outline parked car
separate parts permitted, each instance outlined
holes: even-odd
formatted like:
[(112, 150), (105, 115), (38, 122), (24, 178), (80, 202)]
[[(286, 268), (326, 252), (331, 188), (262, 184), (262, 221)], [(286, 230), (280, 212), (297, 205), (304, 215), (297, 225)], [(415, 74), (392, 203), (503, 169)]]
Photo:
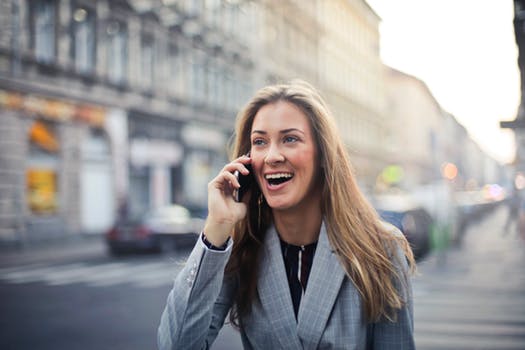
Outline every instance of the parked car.
[(415, 208), (404, 211), (378, 210), (379, 215), (386, 221), (392, 224), (401, 230), (407, 239), (413, 251), (416, 260), (419, 260), (427, 254), (430, 248), (430, 232), (432, 223), (432, 219), (427, 211), (423, 208)]
[(142, 216), (136, 217), (131, 217), (119, 219), (116, 223), (106, 234), (106, 240), (110, 252), (115, 255), (127, 252), (142, 251), (149, 251), (156, 252), (175, 248), (177, 245), (185, 243), (194, 244), (204, 224), (204, 219), (191, 214), (190, 210), (182, 205), (173, 204), (166, 206), (158, 207)]
[(413, 202), (399, 197), (393, 198), (386, 198), (376, 199), (374, 204), (378, 213), (382, 219), (400, 229), (403, 233), (411, 246), (416, 259), (419, 260), (425, 256), (430, 250), (430, 238), (432, 227), (434, 221), (431, 215), (424, 207), (420, 206)]

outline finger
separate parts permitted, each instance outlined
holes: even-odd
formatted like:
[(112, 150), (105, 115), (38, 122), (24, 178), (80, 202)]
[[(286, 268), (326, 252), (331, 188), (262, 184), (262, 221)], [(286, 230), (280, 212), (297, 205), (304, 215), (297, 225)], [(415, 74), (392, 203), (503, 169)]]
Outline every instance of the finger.
[(240, 184), (237, 178), (232, 172), (228, 171), (222, 171), (215, 179), (210, 182), (210, 186), (218, 188), (224, 190), (226, 185), (228, 185), (235, 188), (239, 188)]
[(237, 162), (246, 163), (252, 160), (251, 159), (248, 155), (243, 155), (239, 157), (237, 157), (237, 158), (233, 160), (233, 162)]
[(245, 155), (238, 157), (237, 158), (233, 160), (229, 163), (227, 165), (235, 164), (236, 163), (240, 163), (245, 165), (246, 164), (250, 164), (252, 160), (249, 156)]
[(227, 164), (223, 169), (223, 171), (228, 171), (226, 172), (234, 173), (236, 170), (240, 172), (245, 175), (249, 174), (249, 170), (246, 168), (245, 164), (249, 164), (249, 162), (245, 163), (235, 162), (234, 162)]

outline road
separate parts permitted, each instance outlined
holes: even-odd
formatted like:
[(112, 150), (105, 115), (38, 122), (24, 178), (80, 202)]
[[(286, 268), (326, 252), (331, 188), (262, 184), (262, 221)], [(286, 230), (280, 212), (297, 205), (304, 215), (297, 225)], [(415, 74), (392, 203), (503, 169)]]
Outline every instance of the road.
[[(59, 246), (49, 246), (41, 249), (33, 248), (0, 256), (0, 328), (2, 332), (0, 348), (12, 350), (25, 349), (156, 349), (156, 328), (173, 279), (182, 266), (188, 249), (164, 255), (139, 255), (115, 259), (108, 256), (102, 241), (90, 240)], [(525, 244), (519, 237), (501, 234), (505, 216), (505, 208), (500, 208), (467, 230), (462, 247), (451, 249), (443, 256), (433, 255), (419, 264), (419, 275), (413, 279), (415, 312), (415, 336), (418, 349), (525, 349)], [(226, 326), (214, 345), (213, 350), (241, 349), (238, 333)]]
[(415, 336), (418, 349), (455, 349), (492, 349), (496, 350), (515, 349), (525, 350), (525, 241), (514, 232), (506, 234), (503, 229), (508, 209), (501, 207), (468, 228), (461, 246), (448, 250), (444, 256), (434, 255), (419, 265), (419, 275), (413, 280), (415, 311)]
[[(91, 239), (59, 244), (48, 244), (12, 252), (1, 252), (0, 259), (0, 327), (3, 331), (0, 340), (0, 349), (11, 350), (27, 349), (130, 350), (155, 349), (157, 325), (174, 277), (184, 264), (189, 248), (162, 255), (139, 255), (116, 258), (109, 256), (102, 241)], [(230, 329), (224, 329), (214, 345), (214, 350), (227, 349), (240, 344), (237, 333)]]

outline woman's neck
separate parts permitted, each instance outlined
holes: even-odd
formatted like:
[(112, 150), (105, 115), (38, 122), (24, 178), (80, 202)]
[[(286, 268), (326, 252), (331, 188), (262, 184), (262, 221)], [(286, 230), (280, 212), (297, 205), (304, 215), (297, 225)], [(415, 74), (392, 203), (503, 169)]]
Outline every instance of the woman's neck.
[(300, 246), (301, 245), (306, 245), (317, 241), (318, 239), (322, 222), (322, 215), (319, 207), (315, 207), (308, 210), (279, 211), (273, 210), (273, 219), (276, 229), (282, 240), (287, 243)]

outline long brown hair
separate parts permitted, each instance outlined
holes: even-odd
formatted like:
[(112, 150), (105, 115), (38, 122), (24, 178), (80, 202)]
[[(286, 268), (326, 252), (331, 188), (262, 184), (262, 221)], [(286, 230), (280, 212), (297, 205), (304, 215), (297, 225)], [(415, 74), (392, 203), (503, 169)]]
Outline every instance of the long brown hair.
[[(400, 246), (413, 272), (415, 264), (412, 252), (405, 238), (401, 235), (395, 235), (382, 223), (376, 212), (359, 190), (346, 149), (338, 133), (334, 118), (318, 92), (310, 85), (303, 81), (295, 80), (289, 83), (269, 86), (260, 89), (237, 116), (235, 132), (230, 157), (235, 158), (249, 152), (251, 127), (256, 114), (263, 105), (284, 101), (294, 104), (306, 115), (309, 120), (317, 146), (322, 175), (322, 212), (327, 228), (327, 234), (332, 247), (337, 253), (348, 277), (352, 280), (361, 295), (364, 307), (364, 313), (368, 320), (376, 321), (382, 317), (391, 320), (395, 320), (396, 311), (404, 306), (404, 293), (399, 290), (399, 282), (406, 282), (406, 276), (399, 276), (395, 264), (404, 262), (394, 262), (392, 258)], [(252, 303), (256, 301), (257, 275), (261, 249), (264, 241), (264, 236), (271, 223), (271, 210), (265, 202), (258, 187), (254, 185), (248, 205), (248, 215), (236, 225), (233, 235), (234, 243), (231, 257), (226, 268), (226, 273), (234, 275), (238, 282), (237, 294), (230, 317), (231, 322), (238, 326), (243, 317), (250, 313)]]

